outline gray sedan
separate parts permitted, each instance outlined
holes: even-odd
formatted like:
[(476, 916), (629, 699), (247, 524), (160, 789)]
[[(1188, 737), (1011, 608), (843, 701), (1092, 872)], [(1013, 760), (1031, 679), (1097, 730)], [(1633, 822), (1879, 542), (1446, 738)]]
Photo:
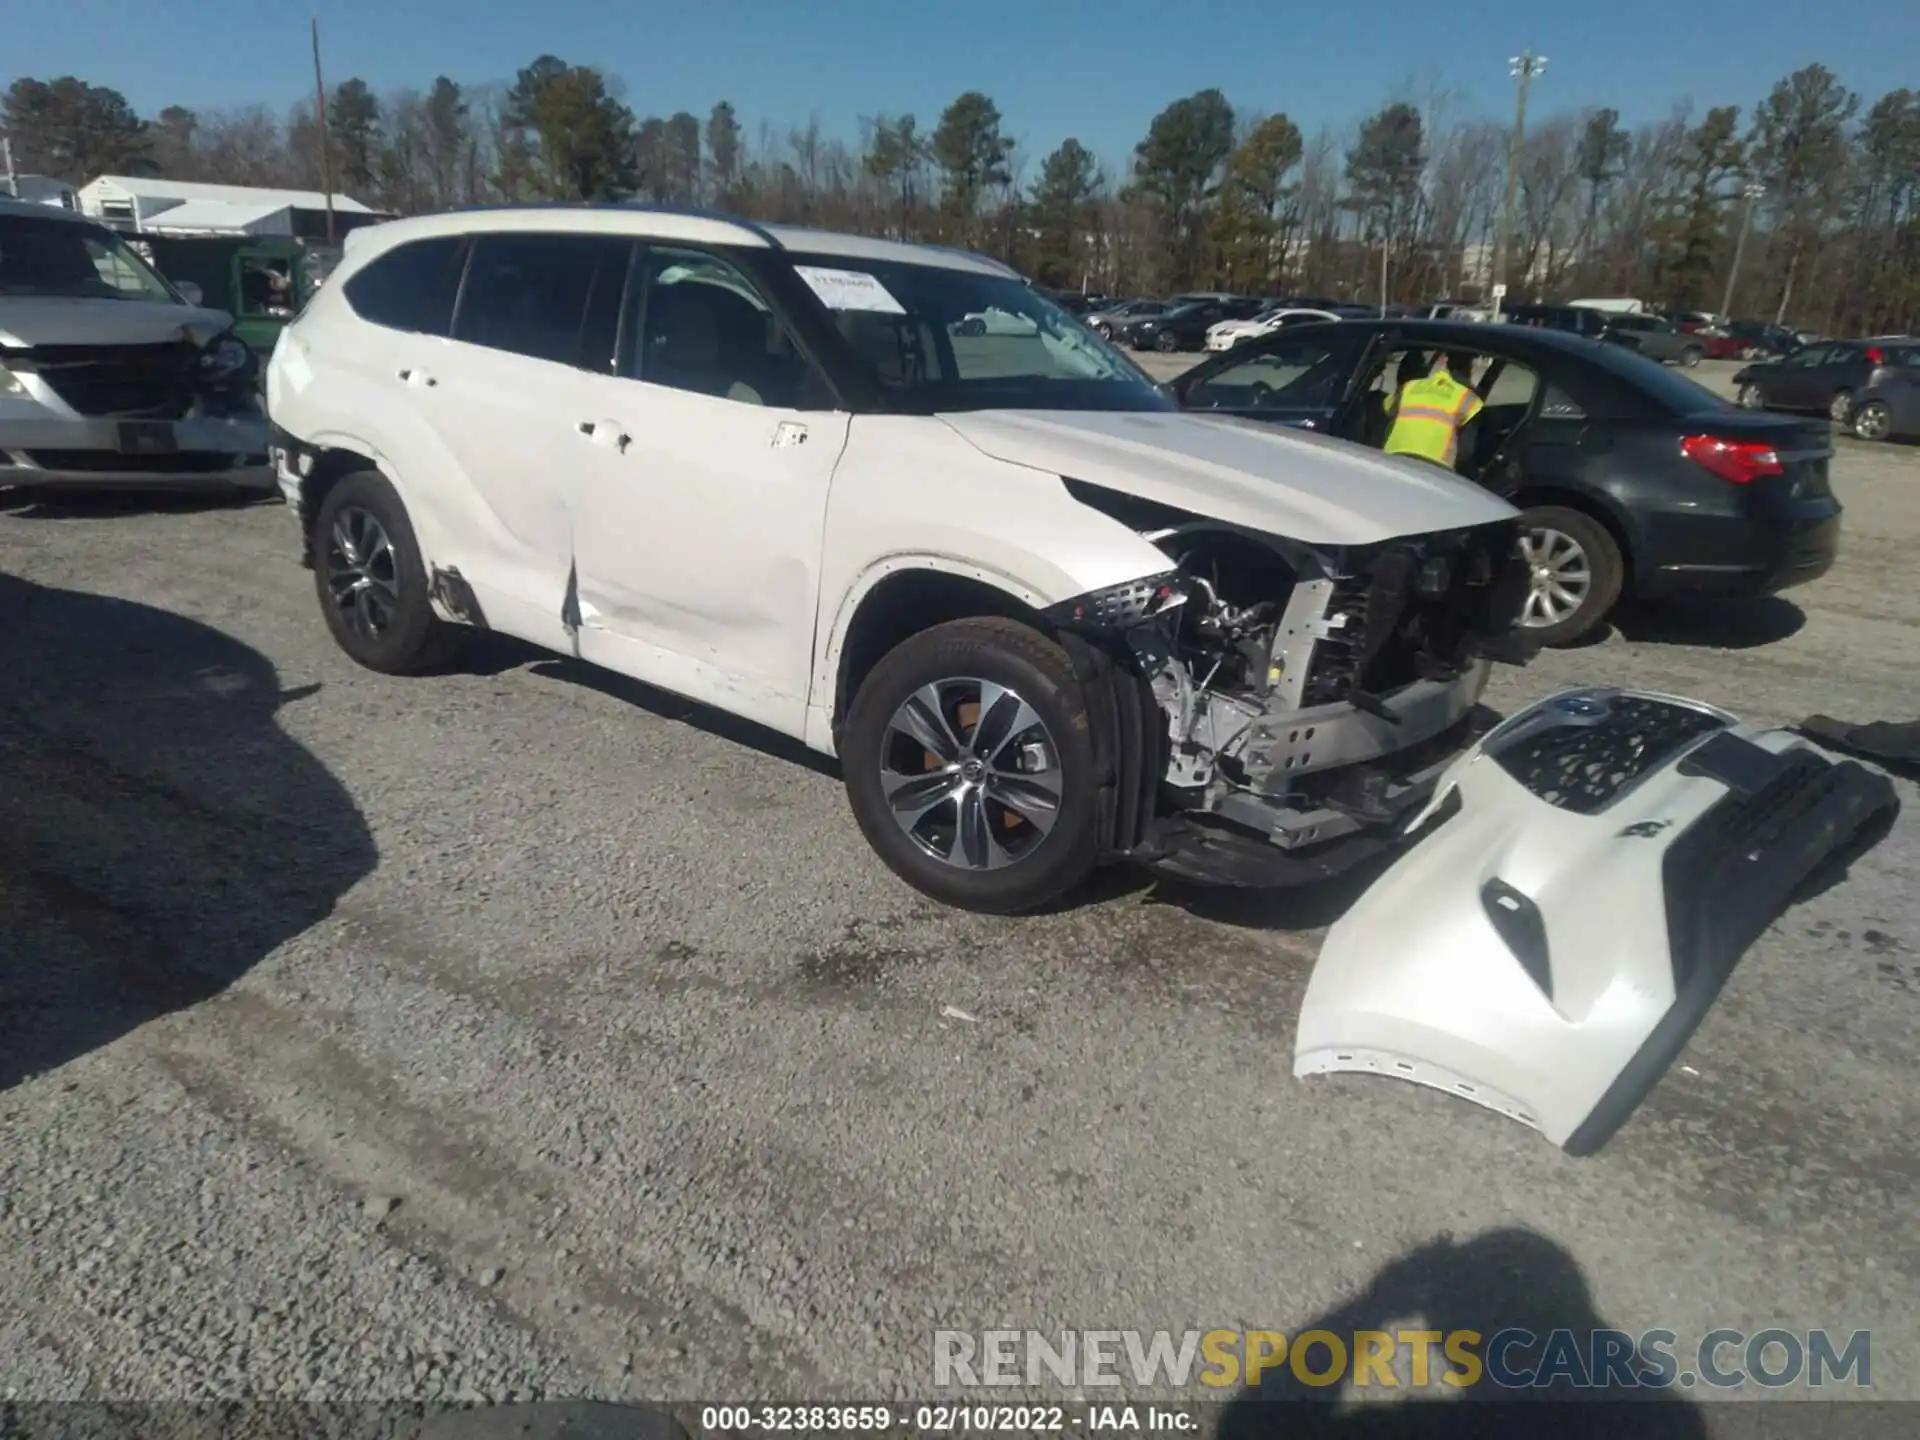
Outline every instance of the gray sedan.
[(1144, 299), (1133, 299), (1111, 305), (1083, 317), (1083, 322), (1102, 336), (1111, 339), (1115, 332), (1129, 321), (1165, 313), (1170, 308), (1166, 302)]

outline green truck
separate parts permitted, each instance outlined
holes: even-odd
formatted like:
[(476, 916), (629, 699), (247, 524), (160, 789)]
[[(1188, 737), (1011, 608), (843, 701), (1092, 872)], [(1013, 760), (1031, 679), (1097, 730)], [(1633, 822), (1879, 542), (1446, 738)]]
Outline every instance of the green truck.
[(337, 253), (287, 236), (170, 236), (150, 234), (138, 237), (137, 246), (148, 251), (155, 268), (174, 286), (191, 285), (199, 290), (199, 304), (226, 311), (234, 317), (237, 336), (263, 357), (270, 353), (282, 328), (297, 314), (339, 258)]

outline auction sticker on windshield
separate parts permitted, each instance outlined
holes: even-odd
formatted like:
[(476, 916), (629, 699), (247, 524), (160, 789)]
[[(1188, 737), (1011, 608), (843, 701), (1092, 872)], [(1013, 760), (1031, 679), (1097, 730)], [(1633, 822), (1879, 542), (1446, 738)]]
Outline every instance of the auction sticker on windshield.
[(905, 309), (877, 278), (864, 272), (833, 268), (798, 265), (794, 267), (797, 274), (830, 309), (905, 315)]

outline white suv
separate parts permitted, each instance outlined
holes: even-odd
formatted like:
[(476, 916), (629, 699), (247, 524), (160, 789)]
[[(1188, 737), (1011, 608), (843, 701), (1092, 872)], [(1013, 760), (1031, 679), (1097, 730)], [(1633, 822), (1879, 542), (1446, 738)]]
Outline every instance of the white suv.
[[(1194, 880), (1268, 884), (1321, 877), (1392, 841), (1474, 733), (1491, 661), (1504, 653), (1525, 587), (1510, 506), (1437, 468), (1274, 427), (1186, 414), (1128, 359), (996, 262), (966, 252), (618, 205), (491, 209), (412, 219), (354, 231), (332, 280), (281, 337), (267, 375), (275, 462), (332, 635), (359, 664), (395, 674), (442, 665), (467, 626), (498, 630), (765, 724), (840, 760), (855, 819), (883, 860), (924, 893), (969, 909), (1015, 912), (1056, 900), (1103, 861), (1130, 857)], [(981, 333), (969, 318), (992, 312), (1019, 320)]]

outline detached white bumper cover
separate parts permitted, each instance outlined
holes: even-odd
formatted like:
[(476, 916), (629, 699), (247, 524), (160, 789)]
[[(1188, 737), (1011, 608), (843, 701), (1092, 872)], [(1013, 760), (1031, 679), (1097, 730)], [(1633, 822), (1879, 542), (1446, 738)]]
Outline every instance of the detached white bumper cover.
[(1813, 874), (1855, 856), (1883, 835), (1899, 804), (1885, 775), (1829, 755), (1785, 730), (1758, 730), (1699, 702), (1629, 690), (1571, 690), (1510, 717), (1452, 765), (1409, 833), (1426, 832), (1329, 932), (1299, 1015), (1294, 1074), (1367, 1071), (1438, 1087), (1531, 1125), (1573, 1154), (1592, 1154), (1615, 1132), (1678, 1056), (1742, 954)]

